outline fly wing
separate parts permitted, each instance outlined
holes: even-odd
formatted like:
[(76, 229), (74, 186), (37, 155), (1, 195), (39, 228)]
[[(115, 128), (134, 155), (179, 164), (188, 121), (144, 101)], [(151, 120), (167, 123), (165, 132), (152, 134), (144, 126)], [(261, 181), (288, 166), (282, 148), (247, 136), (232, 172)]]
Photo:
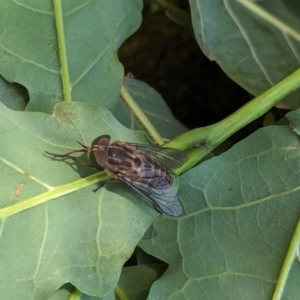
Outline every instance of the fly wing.
[(139, 144), (127, 143), (131, 146), (136, 148), (139, 152), (140, 153), (156, 161), (160, 164), (164, 165), (167, 169), (171, 170), (176, 169), (180, 167), (185, 163), (188, 161), (188, 155), (184, 152), (180, 150), (173, 148), (163, 147), (155, 145), (147, 145)]
[(167, 189), (162, 190), (150, 188), (145, 186), (145, 184), (138, 182), (134, 182), (125, 179), (124, 181), (135, 190), (147, 199), (155, 208), (159, 212), (167, 214), (171, 216), (180, 216), (182, 213), (182, 209), (175, 191), (170, 184)]
[(145, 167), (141, 169), (141, 170), (136, 177), (133, 177), (128, 174), (118, 178), (127, 184), (143, 196), (155, 207), (157, 211), (173, 216), (178, 216), (182, 214), (182, 209), (177, 196), (176, 192), (172, 186), (164, 176), (157, 170)]

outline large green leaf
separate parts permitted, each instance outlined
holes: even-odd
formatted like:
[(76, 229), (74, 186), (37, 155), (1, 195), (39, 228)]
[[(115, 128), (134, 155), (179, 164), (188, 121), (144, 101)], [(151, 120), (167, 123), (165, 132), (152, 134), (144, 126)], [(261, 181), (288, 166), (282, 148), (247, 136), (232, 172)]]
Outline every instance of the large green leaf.
[[(104, 296), (112, 292), (118, 281), (122, 266), (132, 253), (134, 248), (158, 213), (138, 194), (123, 184), (108, 184), (96, 193), (92, 192), (93, 187), (80, 178), (94, 173), (93, 169), (52, 159), (45, 155), (45, 150), (57, 153), (63, 153), (79, 147), (77, 140), (88, 146), (96, 136), (106, 133), (117, 139), (143, 143), (147, 142), (144, 134), (128, 130), (116, 121), (109, 111), (101, 107), (84, 103), (75, 102), (70, 104), (62, 103), (57, 105), (52, 116), (42, 113), (12, 111), (0, 104), (1, 123), (0, 130), (0, 175), (1, 179), (0, 202), (1, 232), (0, 243), (0, 293), (2, 299), (46, 299), (62, 285), (69, 282), (76, 286), (80, 291), (92, 296)], [(34, 201), (39, 194), (40, 202), (36, 201), (32, 204), (28, 201)], [(60, 199), (49, 201), (52, 196)], [(70, 183), (63, 188), (60, 186)]]
[[(216, 0), (190, 0), (192, 20), (196, 38), (204, 54), (212, 60), (215, 60), (231, 79), (232, 79), (253, 95), (257, 96), (293, 72), (300, 66), (299, 61), (300, 46), (298, 41), (287, 35), (250, 11), (235, 0), (222, 1)], [(286, 107), (295, 108), (299, 108), (299, 91), (287, 97), (281, 105)], [(269, 1), (274, 8), (274, 1)]]
[(162, 275), (164, 271), (164, 266), (157, 264), (153, 264), (149, 265), (140, 265), (128, 267), (123, 268), (118, 285), (130, 300), (142, 300), (146, 299), (150, 288), (154, 281)]
[[(174, 117), (171, 111), (162, 98), (160, 94), (145, 83), (126, 77), (124, 79), (124, 86), (132, 96), (134, 100), (143, 111), (151, 123), (162, 137), (169, 140), (186, 131), (188, 129)], [(132, 112), (128, 108), (123, 99), (120, 99), (119, 102), (114, 111), (114, 116), (125, 126), (130, 129), (147, 131)]]
[(15, 110), (21, 111), (25, 110), (28, 96), (25, 89), (21, 86), (17, 84), (12, 84), (8, 82), (1, 76), (0, 77), (0, 102), (4, 103), (4, 104), (8, 107)]
[(66, 1), (61, 1), (61, 7), (63, 15), (64, 28), (58, 24), (57, 13), (54, 9), (53, 3), (58, 1), (45, 0), (41, 1), (30, 0), (26, 1), (16, 1), (2, 0), (0, 4), (1, 33), (0, 40), (0, 72), (6, 80), (24, 85), (29, 90), (30, 100), (27, 110), (42, 111), (51, 113), (55, 104), (63, 99), (62, 76), (66, 76), (66, 72), (61, 70), (60, 60), (63, 54), (58, 47), (58, 33), (65, 33), (60, 43), (66, 46), (66, 58), (65, 62), (70, 77), (66, 81), (66, 88), (71, 94), (73, 100), (99, 104), (112, 110), (117, 103), (123, 75), (123, 69), (117, 58), (117, 51), (122, 42), (140, 26), (142, 1), (138, 0), (130, 0), (124, 1), (120, 0), (82, 1), (78, 0)]
[[(284, 299), (298, 299), (300, 291), (299, 281), (300, 277), (299, 260), (293, 256), (292, 264), (282, 265), (299, 219), (300, 207), (300, 180), (299, 173), (300, 167), (299, 152), (300, 146), (299, 137), (286, 125), (261, 129), (220, 156), (208, 160), (181, 176), (181, 182), (178, 193), (186, 213), (176, 219), (166, 217), (155, 220), (151, 228), (139, 244), (146, 252), (167, 262), (170, 266), (166, 272), (152, 287), (149, 299), (251, 299), (264, 300), (271, 299), (280, 272), (286, 271), (290, 276), (286, 283), (282, 280), (278, 282), (284, 290)], [(297, 252), (298, 242), (292, 251)]]

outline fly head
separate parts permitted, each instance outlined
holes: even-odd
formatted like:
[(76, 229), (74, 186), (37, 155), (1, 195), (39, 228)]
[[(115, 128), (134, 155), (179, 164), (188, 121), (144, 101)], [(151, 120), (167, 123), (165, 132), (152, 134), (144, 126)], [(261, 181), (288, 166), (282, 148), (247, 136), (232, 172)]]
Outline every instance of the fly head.
[(108, 148), (110, 143), (110, 139), (111, 139), (109, 135), (104, 135), (97, 137), (92, 143), (91, 148), (90, 146), (89, 158), (92, 164), (97, 170), (102, 171), (106, 168), (106, 165), (108, 157)]

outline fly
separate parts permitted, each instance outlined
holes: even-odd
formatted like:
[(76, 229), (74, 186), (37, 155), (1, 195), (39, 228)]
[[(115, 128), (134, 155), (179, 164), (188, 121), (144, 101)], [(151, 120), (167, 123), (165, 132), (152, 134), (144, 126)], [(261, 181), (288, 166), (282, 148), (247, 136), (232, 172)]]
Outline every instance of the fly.
[(78, 152), (86, 152), (89, 159), (92, 165), (91, 166), (100, 171), (104, 170), (111, 176), (118, 180), (127, 184), (139, 193), (151, 203), (157, 211), (173, 216), (178, 216), (182, 214), (182, 209), (175, 190), (172, 186), (174, 174), (170, 171), (176, 169), (183, 165), (188, 159), (188, 155), (181, 150), (153, 145), (148, 145), (129, 143), (125, 142), (111, 141), (110, 135), (103, 135), (96, 138), (89, 147), (80, 143), (83, 148), (64, 154), (57, 154), (45, 152), (55, 157), (70, 158), (79, 163), (84, 164), (71, 154)]

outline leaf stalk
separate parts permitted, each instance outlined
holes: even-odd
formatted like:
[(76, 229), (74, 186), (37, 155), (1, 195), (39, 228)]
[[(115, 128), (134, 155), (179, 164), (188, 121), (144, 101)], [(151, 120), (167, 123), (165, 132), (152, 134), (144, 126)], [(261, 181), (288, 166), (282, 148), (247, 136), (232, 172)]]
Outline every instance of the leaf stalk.
[(299, 69), (284, 79), (280, 82), (246, 104), (235, 112), (218, 123), (204, 127), (191, 130), (180, 135), (171, 141), (165, 144), (165, 146), (171, 147), (183, 150), (187, 150), (190, 160), (183, 166), (175, 171), (177, 174), (181, 174), (189, 169), (199, 162), (201, 159), (229, 137), (240, 129), (263, 115), (287, 95), (300, 87), (300, 69)]
[(15, 214), (33, 207), (46, 202), (52, 200), (70, 193), (77, 190), (91, 185), (100, 181), (108, 180), (108, 175), (104, 172), (100, 172), (73, 182), (54, 188), (44, 193), (38, 195), (31, 198), (6, 207), (0, 209), (0, 220), (8, 217)]
[(296, 256), (296, 254), (299, 248), (300, 242), (300, 221), (299, 219), (296, 229), (294, 233), (289, 247), (282, 266), (275, 289), (272, 299), (273, 300), (280, 300), (282, 296), (285, 287), (286, 287), (288, 276), (291, 270), (293, 262), (295, 262)]
[(58, 47), (59, 51), (59, 55), (61, 70), (62, 81), (63, 91), (63, 95), (64, 101), (68, 102), (72, 101), (71, 93), (71, 89), (70, 82), (68, 66), (67, 53), (65, 41), (64, 28), (63, 17), (61, 0), (53, 0), (54, 6), (54, 13), (57, 32)]
[(156, 130), (147, 117), (141, 109), (134, 100), (130, 94), (123, 85), (121, 88), (121, 96), (124, 101), (129, 108), (148, 132), (149, 134), (153, 139), (156, 144), (161, 145), (165, 142), (163, 139)]

